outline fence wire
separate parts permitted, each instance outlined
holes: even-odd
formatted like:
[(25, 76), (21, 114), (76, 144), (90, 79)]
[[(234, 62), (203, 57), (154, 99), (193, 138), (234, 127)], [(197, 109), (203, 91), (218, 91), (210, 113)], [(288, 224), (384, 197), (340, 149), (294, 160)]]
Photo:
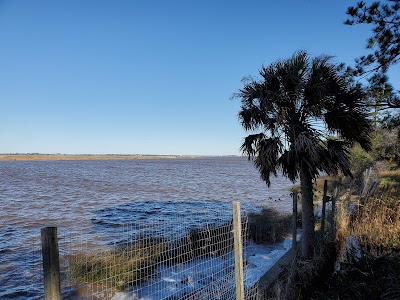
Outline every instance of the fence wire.
[[(58, 240), (61, 269), (61, 299), (112, 299), (116, 300), (185, 299), (236, 299), (235, 264), (233, 232), (232, 209), (224, 207), (219, 210), (201, 211), (201, 216), (189, 220), (181, 212), (169, 210), (167, 214), (160, 212), (152, 213), (150, 219), (144, 218), (137, 222), (129, 222), (125, 219), (108, 223), (106, 217), (99, 222), (92, 221), (92, 227), (86, 226), (79, 231), (73, 228), (58, 227)], [(290, 248), (291, 240), (286, 239), (276, 244), (265, 244), (258, 236), (261, 231), (266, 236), (270, 234), (268, 225), (258, 229), (259, 222), (250, 215), (241, 214), (243, 250), (245, 299), (264, 299), (264, 287), (259, 286), (258, 281), (273, 264)], [(24, 278), (27, 286), (32, 286), (26, 299), (43, 299), (43, 271), (40, 235), (30, 240), (30, 251), (26, 251)], [(270, 216), (266, 220), (273, 223)], [(107, 212), (106, 216), (114, 216)]]
[[(110, 239), (110, 235), (103, 239), (93, 240), (84, 233), (62, 233), (60, 228), (60, 252), (62, 287), (62, 299), (130, 299), (134, 300), (167, 299), (235, 299), (235, 265), (232, 217), (232, 211), (224, 211), (219, 212), (213, 211), (211, 218), (204, 218), (204, 222), (198, 222), (194, 225), (182, 221), (180, 214), (170, 215), (168, 219), (160, 219), (147, 224), (145, 219), (140, 223), (120, 224), (111, 232), (113, 242), (104, 242)], [(248, 238), (248, 225), (247, 218), (242, 216), (243, 257), (246, 258), (246, 245)], [(250, 288), (246, 296), (252, 293)]]

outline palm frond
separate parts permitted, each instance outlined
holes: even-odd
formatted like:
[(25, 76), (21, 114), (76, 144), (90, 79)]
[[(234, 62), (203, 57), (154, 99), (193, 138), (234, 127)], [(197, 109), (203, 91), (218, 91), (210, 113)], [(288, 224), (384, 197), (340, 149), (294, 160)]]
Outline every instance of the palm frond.
[[(353, 83), (341, 70), (339, 65), (332, 63), (332, 56), (321, 56), (311, 59), (305, 51), (298, 51), (291, 58), (278, 61), (260, 69), (261, 80), (248, 80), (238, 94), (241, 99), (242, 108), (237, 116), (245, 130), (261, 130), (260, 134), (250, 135), (245, 139), (241, 149), (251, 158), (260, 172), (262, 178), (269, 184), (270, 175), (281, 169), (284, 175), (293, 180), (298, 178), (300, 169), (307, 172), (313, 179), (320, 172), (332, 174), (341, 169), (345, 175), (351, 175), (349, 166), (348, 153), (348, 146), (357, 141), (365, 150), (370, 148), (370, 138), (371, 124), (364, 108), (365, 94), (359, 85)], [(326, 139), (331, 134), (338, 136), (337, 140)]]
[(249, 135), (245, 138), (243, 143), (240, 148), (243, 154), (247, 155), (249, 160), (253, 157), (256, 156), (258, 149), (260, 143), (265, 137), (264, 133), (257, 133), (259, 134), (255, 134)]
[(291, 149), (284, 151), (284, 152), (280, 157), (277, 163), (281, 166), (282, 174), (294, 182), (298, 177), (299, 171), (300, 170), (299, 165), (299, 159), (296, 153), (296, 152)]
[(254, 161), (255, 165), (259, 170), (262, 178), (266, 183), (270, 187), (270, 175), (272, 174), (277, 177), (277, 170), (279, 166), (278, 163), (278, 158), (282, 150), (282, 144), (279, 138), (269, 138), (267, 139), (263, 139), (260, 143), (257, 155)]
[(327, 112), (324, 117), (325, 122), (329, 131), (338, 133), (340, 137), (350, 142), (356, 142), (360, 144), (363, 149), (367, 150), (371, 149), (370, 135), (371, 129), (371, 123), (368, 119), (367, 113), (363, 110), (358, 108), (350, 109), (342, 106), (337, 109)]
[(247, 154), (249, 159), (253, 159), (255, 165), (260, 172), (262, 179), (266, 182), (269, 187), (270, 184), (270, 178), (269, 180), (271, 174), (277, 176), (278, 158), (281, 154), (283, 145), (278, 137), (267, 138), (263, 133), (260, 133), (247, 136), (244, 141), (241, 147), (243, 153)]
[(350, 148), (349, 150), (350, 145), (348, 142), (341, 140), (331, 138), (323, 142), (322, 144), (324, 148), (321, 154), (320, 168), (319, 169), (329, 175), (336, 175), (339, 169), (342, 171), (345, 176), (352, 176), (350, 166), (349, 154)]

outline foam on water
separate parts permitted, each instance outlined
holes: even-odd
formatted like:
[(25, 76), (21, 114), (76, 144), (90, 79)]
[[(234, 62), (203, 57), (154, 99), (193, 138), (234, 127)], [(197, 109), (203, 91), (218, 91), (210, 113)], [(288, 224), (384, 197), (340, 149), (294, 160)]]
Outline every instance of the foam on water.
[(210, 217), (210, 212), (230, 209), (232, 200), (240, 201), (244, 210), (256, 210), (265, 205), (275, 206), (283, 210), (289, 210), (291, 203), (288, 188), (293, 184), (284, 178), (272, 178), (271, 188), (268, 189), (253, 166), (244, 158), (231, 157), (219, 158), (174, 159), (76, 161), (0, 161), (0, 207), (0, 298), (14, 298), (37, 299), (42, 295), (40, 267), (40, 228), (47, 226), (56, 226), (60, 228), (60, 240), (64, 239), (62, 232), (84, 232), (89, 242), (114, 243), (116, 234), (124, 224), (135, 222), (159, 222), (174, 216), (179, 216), (182, 223), (189, 228), (200, 223), (205, 216)]

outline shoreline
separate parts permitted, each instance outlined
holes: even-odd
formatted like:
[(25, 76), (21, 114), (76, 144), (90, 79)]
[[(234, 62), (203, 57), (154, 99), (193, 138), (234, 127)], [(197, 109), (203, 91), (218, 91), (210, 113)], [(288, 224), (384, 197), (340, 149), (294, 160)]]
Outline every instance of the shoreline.
[(0, 161), (34, 161), (57, 160), (118, 160), (141, 159), (168, 159), (191, 158), (195, 158), (206, 157), (204, 156), (200, 156), (192, 155), (194, 156), (186, 155), (120, 155), (104, 154), (106, 155), (98, 154), (94, 155), (86, 154), (48, 154), (0, 154)]

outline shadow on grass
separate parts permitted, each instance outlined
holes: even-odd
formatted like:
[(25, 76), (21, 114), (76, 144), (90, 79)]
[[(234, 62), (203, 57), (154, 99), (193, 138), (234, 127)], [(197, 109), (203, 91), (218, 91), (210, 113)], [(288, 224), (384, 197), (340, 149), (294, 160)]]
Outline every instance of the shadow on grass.
[[(255, 243), (262, 244), (262, 243), (273, 244), (277, 242), (281, 242), (287, 234), (292, 228), (292, 215), (286, 214), (279, 211), (273, 208), (265, 208), (259, 213), (251, 213), (248, 215), (249, 221), (249, 236)], [(299, 212), (297, 217), (298, 225), (301, 218), (301, 213)]]
[(356, 299), (400, 299), (400, 255), (377, 257), (368, 255), (363, 257), (357, 263), (342, 264), (340, 272), (333, 275), (321, 288), (316, 290), (312, 296), (312, 299), (320, 300), (324, 299), (328, 300), (333, 299), (353, 300)]

